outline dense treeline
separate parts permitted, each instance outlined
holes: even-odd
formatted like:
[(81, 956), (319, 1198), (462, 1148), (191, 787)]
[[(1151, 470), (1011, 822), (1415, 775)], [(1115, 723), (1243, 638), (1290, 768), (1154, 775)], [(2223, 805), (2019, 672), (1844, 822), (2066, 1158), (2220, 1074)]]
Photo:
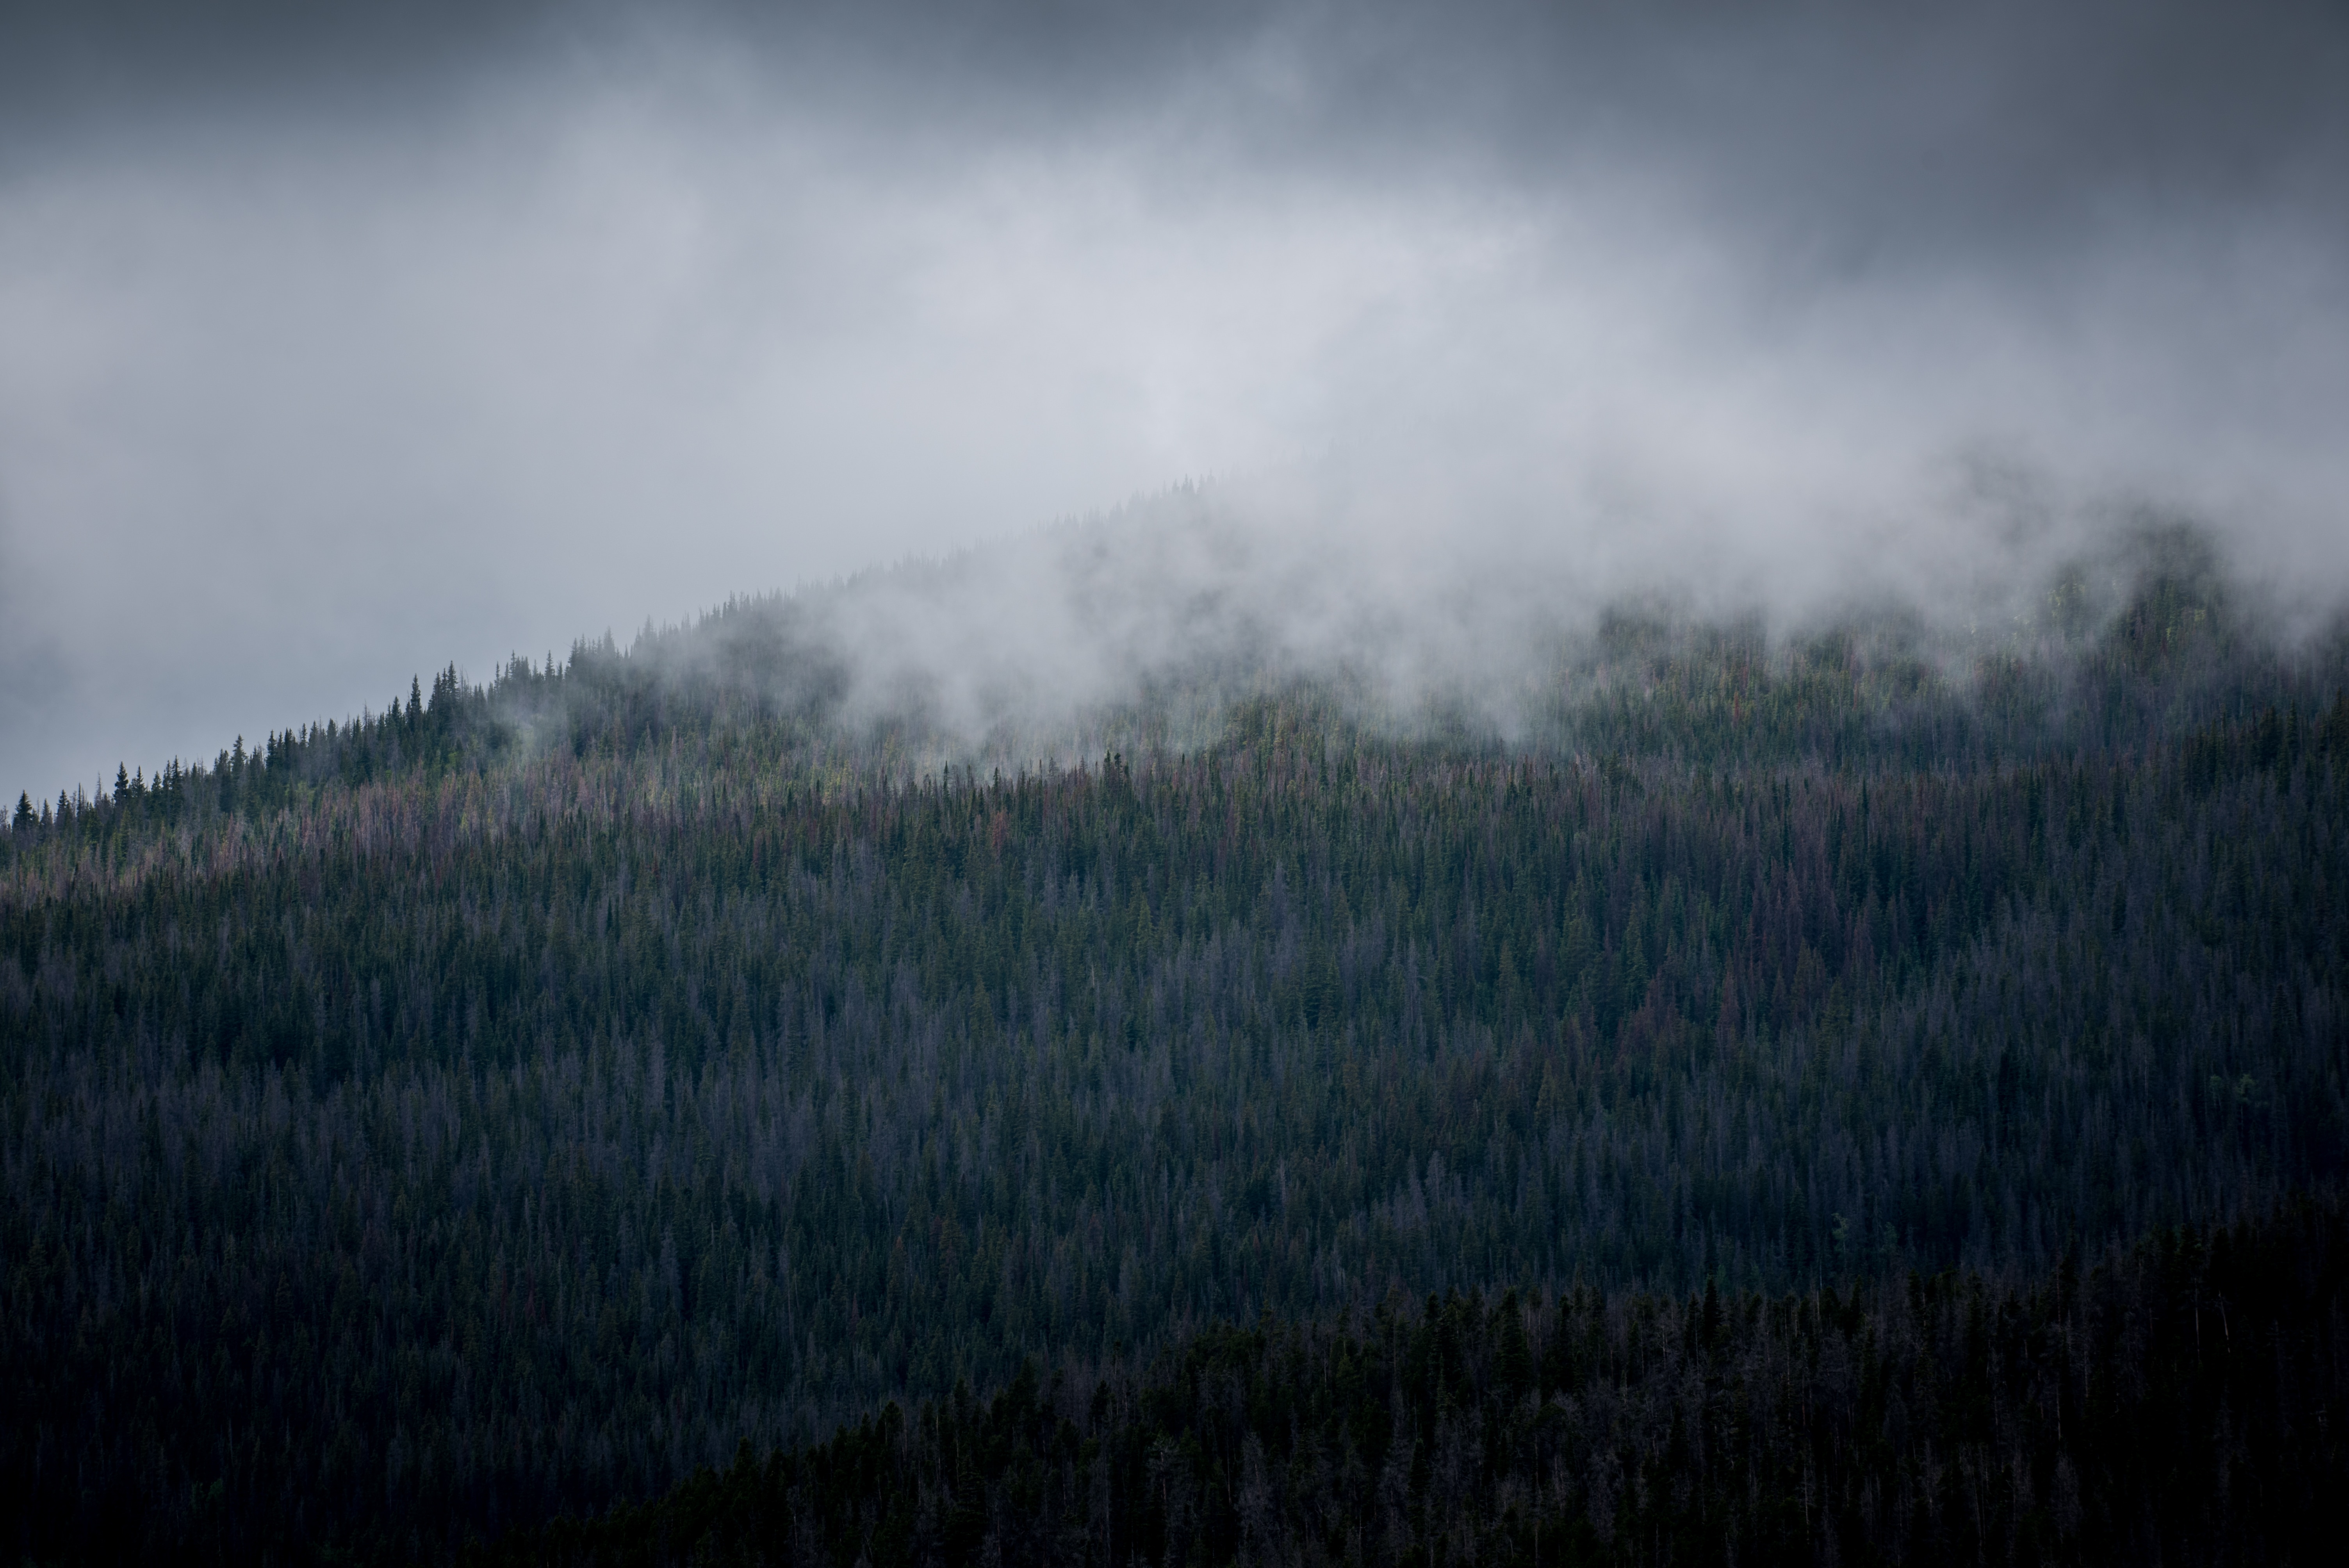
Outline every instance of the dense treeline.
[(2229, 654), (2204, 603), (2161, 589), (2078, 655), (1960, 699), (1914, 668), (1828, 641), (1741, 666), (1745, 643), (1612, 623), (1578, 734), (1654, 724), (1617, 750), (1395, 737), (1310, 691), (1224, 708), (1214, 743), (1070, 769), (916, 771), (918, 733), (842, 725), (835, 671), (798, 655), (772, 605), (466, 686), (452, 671), (357, 726), (307, 730), (16, 823), (0, 841), (0, 1379), (18, 1394), (0, 1442), (7, 1549), (280, 1556), (367, 1542), (396, 1556), (659, 1491), (737, 1449), (810, 1442), (887, 1399), (1003, 1386), (1025, 1362), (1153, 1350), (1211, 1320), (1326, 1322), (1391, 1296), (1495, 1287), (1786, 1292), (1912, 1269), (2031, 1270), (2167, 1225), (2205, 1224), (2337, 1182), (2349, 1158), (2349, 702), (2322, 671)]
[(1044, 1379), (1030, 1367), (987, 1402), (960, 1388), (906, 1417), (895, 1403), (827, 1441), (701, 1471), (658, 1503), (510, 1537), (486, 1560), (509, 1564), (1142, 1563), (2323, 1563), (2337, 1558), (2349, 1462), (2349, 1233), (2338, 1205), (2302, 1204), (2257, 1225), (2164, 1234), (2096, 1264), (2016, 1284), (1969, 1274), (1913, 1275), (1795, 1295), (1477, 1293), (1387, 1304), (1331, 1326), (1208, 1327), (1139, 1367), (1071, 1359)]
[(2341, 1171), (2349, 780), (2329, 717), (2295, 757), (2219, 731), (2141, 760), (2075, 758), (1963, 775), (1713, 777), (1361, 744), (1340, 752), (1274, 711), (1206, 756), (1013, 779), (841, 791), (724, 753), (543, 762), (506, 779), (415, 782), (281, 826), (222, 870), (162, 861), (91, 891), (12, 903), (0, 923), (11, 1299), (5, 1371), (24, 1395), (6, 1471), (48, 1518), (149, 1519), (160, 1542), (197, 1527), (215, 1488), (237, 1526), (315, 1538), (422, 1519), (474, 1530), (649, 1490), (735, 1447), (808, 1437), (886, 1394), (1000, 1382), (1027, 1354), (1152, 1340), (1188, 1321), (1321, 1313), (1385, 1294), (1513, 1278), (1771, 1286), (1900, 1264), (2045, 1263), (2064, 1248), (2263, 1202)]
[(209, 766), (170, 760), (154, 774), (120, 765), (112, 793), (61, 792), (53, 805), (23, 793), (0, 841), (0, 868), (59, 832), (103, 842), (308, 806), (336, 787), (492, 769), (548, 751), (631, 753), (677, 738), (757, 732), (803, 767), (836, 775), (903, 777), (950, 759), (1016, 769), (1036, 756), (1192, 750), (1217, 740), (1233, 708), (1277, 694), (1318, 710), (1490, 748), (1506, 729), (1520, 746), (1545, 753), (1661, 758), (1717, 771), (1806, 761), (1833, 767), (1948, 768), (2054, 752), (2129, 750), (2147, 738), (2271, 711), (2320, 712), (2349, 664), (2349, 645), (2337, 634), (2317, 656), (2288, 658), (2257, 634), (2207, 539), (2175, 528), (2148, 530), (2129, 542), (2101, 585), (2075, 568), (2008, 624), (1955, 638), (1895, 614), (1773, 644), (1758, 624), (1713, 624), (1652, 610), (1616, 608), (1586, 635), (1558, 630), (1514, 677), (1524, 688), (1398, 712), (1361, 686), (1319, 674), (1309, 693), (1260, 659), (1208, 654), (1154, 673), (1135, 699), (1078, 714), (1005, 712), (991, 733), (975, 738), (941, 730), (922, 690), (895, 681), (883, 700), (858, 692), (854, 665), (829, 616), (854, 582), (826, 594), (738, 597), (687, 626), (645, 627), (626, 652), (610, 636), (574, 644), (566, 661), (511, 658), (484, 686), (468, 686), (452, 665), (378, 713), (274, 732), (249, 752), (241, 736)]

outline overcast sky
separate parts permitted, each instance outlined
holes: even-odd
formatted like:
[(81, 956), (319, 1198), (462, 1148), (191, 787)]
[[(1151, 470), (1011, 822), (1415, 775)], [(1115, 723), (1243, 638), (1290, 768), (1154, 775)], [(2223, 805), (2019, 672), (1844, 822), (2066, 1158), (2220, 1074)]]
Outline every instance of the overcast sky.
[(1930, 598), (2058, 547), (2083, 521), (2142, 507), (2201, 517), (2304, 608), (2337, 602), (2349, 569), (2349, 9), (2339, 3), (2220, 8), (2161, 4), (1752, 5), (975, 5), (830, 6), (0, 4), (0, 786), (41, 793), (385, 701), (450, 660), (470, 671), (762, 591), (1003, 537), (1205, 478), (1248, 498), (1242, 525), (1305, 551), (1351, 550), (1354, 578), (1406, 601), (1430, 562), (1536, 561), (1595, 590), (1683, 572), (1792, 617), (1865, 585)]

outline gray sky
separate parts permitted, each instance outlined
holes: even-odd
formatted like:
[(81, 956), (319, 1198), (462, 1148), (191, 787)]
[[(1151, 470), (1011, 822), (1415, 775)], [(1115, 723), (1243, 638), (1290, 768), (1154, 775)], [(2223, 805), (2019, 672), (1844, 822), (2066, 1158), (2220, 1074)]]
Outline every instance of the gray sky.
[[(2349, 580), (2349, 7), (2115, 5), (1547, 6), (939, 5), (932, 8), (0, 4), (0, 786), (42, 792), (386, 701), (418, 670), (492, 664), (761, 591), (1008, 536), (1196, 478), (1218, 479), (1268, 605), (1317, 562), (1337, 564), (1310, 614), (1350, 624), (1464, 623), (1493, 583), (1588, 595), (1666, 581), (1789, 617), (1884, 587), (1963, 612), (2132, 506), (2200, 515), (2302, 610), (2333, 603)], [(1097, 658), (1039, 634), (1031, 585), (1009, 568), (980, 573), (1024, 658)]]

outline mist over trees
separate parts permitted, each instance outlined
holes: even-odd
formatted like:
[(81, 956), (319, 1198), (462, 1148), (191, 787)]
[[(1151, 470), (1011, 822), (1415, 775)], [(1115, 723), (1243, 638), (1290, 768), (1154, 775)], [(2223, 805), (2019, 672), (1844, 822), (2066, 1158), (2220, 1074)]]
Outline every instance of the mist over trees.
[[(2206, 552), (2172, 537), (2106, 603), (2075, 574), (1953, 667), (1946, 638), (1893, 615), (1792, 637), (1633, 604), (1547, 646), (1506, 695), (1416, 691), (1210, 643), (1112, 702), (1000, 707), (982, 728), (920, 686), (877, 690), (823, 600), (770, 599), (466, 683), (451, 666), (357, 723), (306, 727), (15, 815), (0, 843), (0, 1248), (8, 1280), (0, 1377), (20, 1393), (0, 1448), (11, 1548), (39, 1555), (436, 1556), (724, 1471), (608, 1537), (515, 1536), (516, 1551), (667, 1553), (687, 1513), (788, 1559), (1164, 1558), (1390, 1552), (1506, 1557), (1574, 1539), (1596, 1560), (1732, 1539), (1761, 1552), (2222, 1557), (2244, 1517), (2209, 1466), (2251, 1464), (2303, 1519), (2342, 1469), (2337, 1439), (2295, 1447), (2339, 1403), (2337, 1209), (2349, 1139), (2349, 696), (2333, 645), (2276, 645)], [(2185, 1358), (2200, 1304), (2250, 1300), (2241, 1264), (2292, 1375)], [(846, 1463), (864, 1478), (812, 1513), (807, 1479)], [(2130, 1448), (2147, 1410), (2184, 1422), (2171, 1448)], [(2150, 1501), (2172, 1462), (2201, 1478), (2169, 1514)]]
[(2333, 1563), (2349, 1538), (2349, 13), (2344, 0), (1730, 4), (637, 0), (80, 0), (0, 18), (0, 1561), (1172, 1568)]

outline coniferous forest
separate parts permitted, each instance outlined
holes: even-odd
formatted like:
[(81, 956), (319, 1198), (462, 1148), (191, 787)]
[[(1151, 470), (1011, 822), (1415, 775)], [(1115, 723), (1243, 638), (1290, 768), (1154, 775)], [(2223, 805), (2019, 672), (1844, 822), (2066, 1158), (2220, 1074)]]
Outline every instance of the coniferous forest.
[(1, 1551), (44, 1560), (917, 1563), (2313, 1562), (2349, 1522), (2349, 689), (2340, 640), (2271, 641), (2208, 559), (2173, 546), (2092, 614), (2058, 583), (2040, 620), (1954, 659), (1889, 622), (1787, 636), (1627, 608), (1558, 649), (1505, 728), (1435, 706), (1398, 717), (1336, 677), (1205, 667), (1042, 740), (1007, 733), (957, 751), (918, 715), (861, 715), (790, 599), (466, 681), (452, 666), (374, 714), (119, 776), (105, 798), (20, 799), (0, 843)]

